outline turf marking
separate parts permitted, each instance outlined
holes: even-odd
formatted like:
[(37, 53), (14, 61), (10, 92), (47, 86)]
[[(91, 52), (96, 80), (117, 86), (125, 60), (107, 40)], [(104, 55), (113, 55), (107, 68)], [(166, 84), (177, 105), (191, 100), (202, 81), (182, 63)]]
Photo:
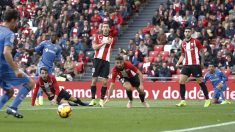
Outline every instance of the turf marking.
[(235, 124), (235, 121), (230, 121), (232, 122), (218, 123), (220, 124), (209, 125), (196, 127), (183, 129), (174, 130), (164, 131), (162, 132), (185, 132), (199, 130), (211, 128), (225, 126)]

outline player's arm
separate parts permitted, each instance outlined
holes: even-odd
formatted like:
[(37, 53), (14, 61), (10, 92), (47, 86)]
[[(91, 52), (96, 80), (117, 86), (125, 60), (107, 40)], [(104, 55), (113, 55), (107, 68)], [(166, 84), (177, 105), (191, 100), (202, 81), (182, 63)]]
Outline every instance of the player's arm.
[(111, 77), (112, 75), (111, 80), (110, 87), (109, 88), (107, 97), (104, 103), (105, 105), (108, 101), (109, 102), (111, 95), (112, 97), (113, 90), (115, 87), (115, 83), (117, 75), (117, 73), (115, 69), (112, 69), (112, 73)]
[(53, 101), (52, 99), (52, 103), (55, 103), (56, 105), (56, 101), (58, 96), (60, 92), (58, 83), (54, 76), (52, 78), (53, 83), (53, 87), (55, 91), (55, 95)]
[(99, 49), (104, 45), (106, 44), (104, 43), (98, 44), (99, 40), (98, 42), (98, 36), (95, 36), (95, 37), (92, 42), (92, 47), (94, 50), (98, 50)]
[(25, 51), (29, 53), (31, 53), (35, 52), (35, 49), (34, 48), (30, 49), (27, 49), (23, 48), (23, 51)]
[(19, 71), (19, 69), (15, 62), (14, 61), (12, 55), (12, 49), (15, 37), (13, 33), (11, 34), (10, 34), (5, 38), (4, 43), (4, 47), (3, 54), (5, 58), (5, 59), (10, 66), (14, 71), (17, 77), (22, 77), (23, 75), (23, 73)]
[(200, 49), (201, 62), (201, 67), (203, 68), (204, 67), (205, 57), (204, 49)]
[(34, 106), (35, 104), (36, 97), (40, 86), (39, 85), (38, 81), (35, 86), (35, 88), (32, 95), (32, 100), (31, 105)]
[(181, 53), (181, 55), (177, 63), (176, 62), (176, 67), (180, 67), (179, 66), (183, 61), (185, 57), (185, 54), (183, 53)]

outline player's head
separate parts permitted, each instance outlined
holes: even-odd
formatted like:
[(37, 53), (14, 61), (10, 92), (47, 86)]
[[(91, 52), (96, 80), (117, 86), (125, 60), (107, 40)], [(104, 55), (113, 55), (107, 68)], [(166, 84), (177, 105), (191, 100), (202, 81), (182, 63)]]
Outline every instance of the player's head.
[(109, 23), (108, 22), (104, 22), (102, 25), (102, 29), (103, 35), (109, 35), (110, 27)]
[(7, 9), (4, 14), (4, 21), (8, 26), (11, 30), (16, 30), (17, 28), (17, 20), (19, 16), (18, 11), (14, 9)]
[(40, 75), (43, 80), (47, 80), (48, 74), (48, 69), (46, 67), (42, 67), (40, 70)]
[(215, 65), (213, 63), (209, 63), (208, 65), (208, 69), (210, 73), (214, 73), (215, 69)]
[(188, 40), (191, 38), (192, 33), (192, 29), (190, 27), (186, 27), (184, 31), (185, 38)]
[(60, 35), (53, 32), (50, 34), (50, 37), (51, 41), (54, 45), (55, 44), (59, 41)]
[(115, 64), (118, 69), (123, 69), (124, 65), (124, 60), (122, 56), (117, 56), (115, 59)]

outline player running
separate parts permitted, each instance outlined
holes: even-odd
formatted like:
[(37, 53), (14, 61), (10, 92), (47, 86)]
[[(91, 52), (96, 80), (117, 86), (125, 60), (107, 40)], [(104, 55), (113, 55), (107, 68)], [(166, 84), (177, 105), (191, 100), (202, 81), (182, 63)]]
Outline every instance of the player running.
[(17, 109), (19, 105), (26, 96), (34, 86), (35, 82), (31, 79), (23, 72), (21, 71), (17, 65), (13, 60), (12, 54), (12, 50), (14, 45), (15, 36), (13, 31), (17, 29), (17, 25), (18, 11), (13, 9), (9, 9), (5, 11), (4, 16), (4, 21), (2, 25), (3, 26), (0, 26), (0, 74), (0, 86), (5, 92), (5, 94), (0, 97), (0, 110), (8, 100), (13, 96), (14, 92), (13, 87), (20, 88), (21, 88), (13, 101), (6, 110), (7, 115), (12, 115), (17, 118), (23, 118), (23, 115), (19, 113)]
[(74, 105), (74, 104), (71, 103), (67, 101), (70, 101), (76, 104), (75, 105), (79, 105), (78, 104), (82, 106), (88, 106), (88, 103), (86, 103), (82, 102), (79, 98), (72, 97), (68, 92), (63, 89), (61, 89), (60, 91), (59, 86), (54, 76), (50, 75), (48, 75), (48, 69), (46, 67), (42, 67), (40, 70), (40, 76), (37, 82), (36, 81), (36, 86), (34, 92), (33, 91), (32, 102), (32, 106), (34, 106), (37, 93), (38, 93), (39, 88), (40, 88), (45, 92), (52, 104), (58, 104), (58, 105), (63, 103), (67, 103)]
[[(206, 83), (207, 79), (208, 81), (209, 79), (212, 84), (214, 89), (213, 98), (213, 103), (218, 104), (230, 104), (232, 103), (227, 100), (226, 101), (223, 93), (226, 90), (227, 86), (226, 81), (229, 79), (224, 75), (225, 74), (218, 69), (215, 69), (215, 66), (213, 64), (209, 64), (208, 69), (210, 70), (205, 74), (204, 79)], [(220, 96), (222, 99), (223, 100), (219, 100)]]
[(103, 78), (102, 79), (101, 98), (99, 102), (99, 104), (102, 108), (103, 107), (104, 99), (107, 89), (107, 82), (109, 73), (110, 65), (111, 49), (114, 45), (114, 38), (109, 34), (110, 30), (110, 27), (108, 23), (103, 23), (102, 26), (102, 34), (97, 34), (92, 43), (92, 46), (95, 51), (95, 54), (93, 62), (93, 67), (92, 71), (93, 73), (92, 78), (91, 89), (92, 99), (90, 103), (91, 106), (96, 105), (95, 97), (96, 93), (96, 85), (98, 78), (99, 77)]
[[(51, 33), (50, 38), (51, 36), (50, 40), (46, 40), (42, 42), (36, 47), (32, 49), (25, 49), (25, 51), (32, 53), (32, 52), (36, 52), (43, 55), (37, 66), (36, 76), (40, 75), (40, 70), (42, 67), (46, 67), (48, 69), (48, 73), (51, 74), (52, 74), (53, 70), (53, 67), (54, 61), (60, 61), (61, 59), (61, 47), (55, 44), (57, 43), (59, 39), (59, 35), (55, 34), (56, 33)], [(43, 105), (43, 91), (40, 89), (37, 95), (37, 97), (36, 104)]]
[[(192, 32), (191, 28), (187, 27), (184, 32), (185, 38), (181, 45), (181, 55), (176, 65), (176, 67), (180, 67), (179, 66), (183, 61), (183, 67), (181, 72), (180, 79), (179, 84), (180, 82), (180, 88), (181, 102), (175, 105), (180, 107), (182, 106), (186, 106), (185, 95), (186, 88), (185, 87), (185, 83), (192, 73), (193, 77), (195, 77), (198, 84), (200, 85), (201, 89), (203, 92), (206, 99), (204, 106), (205, 107), (209, 107), (211, 103), (209, 99), (207, 87), (203, 81), (202, 74), (202, 69), (204, 66), (204, 50), (202, 45), (199, 40), (192, 38), (191, 39)], [(201, 64), (199, 58), (199, 54), (200, 52), (201, 60)]]
[(112, 75), (110, 87), (108, 93), (107, 99), (105, 101), (106, 104), (109, 100), (111, 95), (112, 95), (115, 84), (116, 77), (118, 77), (123, 86), (126, 90), (127, 95), (129, 99), (128, 103), (127, 104), (127, 108), (132, 108), (132, 100), (133, 102), (132, 92), (131, 88), (133, 87), (137, 88), (136, 89), (139, 93), (139, 97), (141, 101), (141, 102), (144, 106), (144, 107), (148, 108), (150, 107), (148, 103), (145, 100), (145, 96), (143, 82), (143, 76), (141, 72), (134, 66), (129, 62), (123, 60), (123, 57), (119, 56), (118, 55), (115, 59), (115, 66), (112, 70)]

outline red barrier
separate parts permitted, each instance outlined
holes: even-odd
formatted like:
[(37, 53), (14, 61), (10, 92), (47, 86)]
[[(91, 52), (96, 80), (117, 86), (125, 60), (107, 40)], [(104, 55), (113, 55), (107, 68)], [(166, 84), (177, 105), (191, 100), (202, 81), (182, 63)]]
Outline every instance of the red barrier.
[[(169, 81), (167, 82), (145, 82), (144, 85), (147, 99), (175, 99), (180, 99), (179, 86), (179, 82)], [(64, 88), (74, 96), (82, 98), (91, 98), (90, 86), (91, 82), (89, 81), (78, 81), (74, 82), (59, 82), (60, 88)], [(204, 97), (201, 91), (199, 85), (195, 82), (188, 82), (186, 85), (186, 99), (204, 99)], [(117, 82), (114, 91), (112, 98), (116, 98), (120, 99), (123, 98), (127, 98), (127, 96), (125, 90), (119, 82)], [(226, 99), (235, 99), (235, 82), (234, 80), (230, 80), (227, 82), (228, 86), (227, 91), (224, 92), (225, 94)], [(211, 83), (207, 83), (210, 99), (214, 91), (213, 90)], [(97, 85), (97, 94), (99, 97), (100, 93), (101, 83), (99, 82)], [(138, 92), (135, 90), (133, 90), (133, 98), (138, 98)], [(15, 95), (18, 93), (18, 89), (15, 89)], [(0, 90), (0, 95), (2, 95), (2, 90)], [(26, 97), (31, 97), (31, 92), (30, 94)]]

